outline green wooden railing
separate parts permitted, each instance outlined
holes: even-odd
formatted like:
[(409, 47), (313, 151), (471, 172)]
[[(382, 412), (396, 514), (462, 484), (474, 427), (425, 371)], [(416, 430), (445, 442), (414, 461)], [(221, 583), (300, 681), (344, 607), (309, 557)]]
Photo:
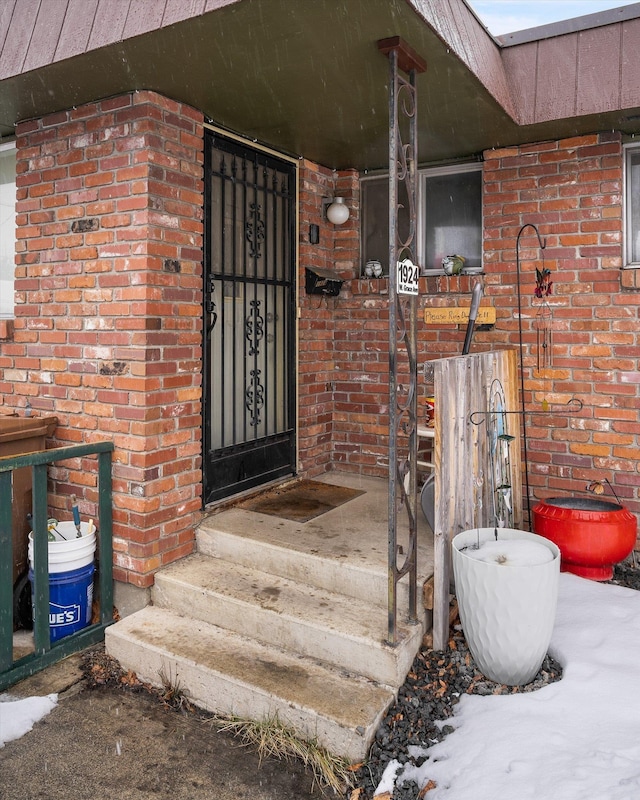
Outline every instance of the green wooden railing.
[[(102, 640), (105, 629), (113, 620), (112, 503), (111, 468), (113, 442), (98, 442), (0, 458), (0, 691), (49, 665)], [(47, 465), (60, 461), (94, 455), (98, 456), (98, 506), (100, 621), (50, 644), (48, 547), (47, 528)], [(34, 550), (33, 584), (34, 620), (34, 652), (14, 661), (13, 656), (13, 551), (12, 522), (12, 471), (24, 467), (32, 467), (32, 479)]]

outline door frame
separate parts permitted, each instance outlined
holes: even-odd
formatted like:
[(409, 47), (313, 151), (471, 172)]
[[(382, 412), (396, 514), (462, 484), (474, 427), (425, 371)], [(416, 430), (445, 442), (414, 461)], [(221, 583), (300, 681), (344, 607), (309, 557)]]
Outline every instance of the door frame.
[[(292, 271), (293, 316), (292, 323), (293, 337), (291, 378), (293, 390), (293, 405), (292, 414), (294, 427), (293, 442), (294, 452), (291, 472), (276, 481), (297, 474), (299, 463), (299, 405), (298, 401), (299, 353), (299, 296), (300, 290), (299, 267), (300, 246), (299, 237), (300, 224), (299, 211), (300, 181), (299, 159), (277, 151), (267, 146), (212, 124), (205, 122), (203, 126), (205, 130), (205, 157), (206, 155), (206, 131), (289, 164), (293, 167), (294, 190), (293, 195), (293, 233)], [(206, 484), (207, 472), (206, 447), (207, 439), (205, 427), (209, 396), (209, 390), (206, 384), (209, 367), (210, 354), (207, 347), (207, 291), (205, 262), (207, 258), (208, 234), (206, 219), (203, 219), (203, 301), (202, 305), (203, 317), (202, 342), (202, 402), (201, 406), (203, 507), (223, 501), (234, 495), (206, 501)], [(203, 177), (205, 196), (208, 188), (208, 181), (206, 171)], [(266, 486), (275, 481), (269, 480), (262, 485)]]

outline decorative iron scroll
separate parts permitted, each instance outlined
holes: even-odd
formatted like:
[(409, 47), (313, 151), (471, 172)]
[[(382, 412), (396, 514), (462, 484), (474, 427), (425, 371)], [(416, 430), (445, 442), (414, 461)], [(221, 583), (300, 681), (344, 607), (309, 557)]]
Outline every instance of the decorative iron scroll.
[[(245, 321), (245, 334), (248, 345), (247, 356), (257, 356), (260, 352), (259, 345), (264, 335), (264, 319), (260, 312), (261, 300), (252, 300), (250, 304), (250, 311)], [(264, 387), (260, 378), (261, 370), (256, 368), (250, 371), (251, 382), (245, 393), (246, 399), (246, 407), (250, 414), (250, 424), (256, 428), (261, 422), (260, 412), (264, 404)]]
[(250, 422), (253, 427), (257, 427), (261, 422), (260, 412), (264, 405), (264, 387), (261, 382), (260, 376), (262, 370), (256, 369), (250, 371), (251, 383), (245, 392), (246, 400), (246, 408), (250, 415)]
[[(426, 70), (426, 64), (398, 36), (378, 42), (378, 48), (389, 57), (389, 411), (388, 578), (388, 639), (390, 644), (396, 644), (398, 582), (408, 574), (409, 580), (409, 622), (417, 623), (417, 295), (398, 293), (396, 264), (407, 259), (416, 264), (417, 130), (417, 106), (416, 73)], [(408, 546), (403, 561), (399, 564), (398, 519), (403, 509), (408, 519)], [(400, 208), (405, 208), (408, 220), (405, 231), (400, 231), (399, 214)], [(400, 68), (408, 75), (408, 79), (400, 74)]]
[(249, 244), (249, 254), (251, 258), (261, 258), (261, 244), (264, 240), (265, 236), (265, 224), (261, 214), (261, 206), (256, 203), (251, 203), (249, 207), (251, 214), (245, 225), (246, 238)]
[(248, 355), (250, 356), (259, 354), (259, 344), (264, 335), (264, 319), (260, 313), (260, 309), (261, 301), (257, 300), (252, 300), (250, 304), (251, 309), (245, 321), (245, 335), (249, 344)]

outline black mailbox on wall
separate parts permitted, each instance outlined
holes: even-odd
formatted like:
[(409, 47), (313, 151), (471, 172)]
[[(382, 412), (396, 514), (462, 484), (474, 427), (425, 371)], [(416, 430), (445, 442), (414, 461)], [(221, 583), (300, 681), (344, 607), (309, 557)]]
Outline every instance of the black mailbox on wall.
[(305, 268), (305, 288), (307, 294), (312, 295), (337, 296), (339, 294), (343, 281), (337, 277), (334, 273), (329, 270), (314, 267), (313, 269)]

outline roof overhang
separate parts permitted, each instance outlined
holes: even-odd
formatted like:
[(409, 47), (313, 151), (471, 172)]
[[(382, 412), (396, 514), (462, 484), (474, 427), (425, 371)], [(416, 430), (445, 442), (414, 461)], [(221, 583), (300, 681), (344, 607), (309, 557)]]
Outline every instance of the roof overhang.
[[(388, 159), (388, 60), (376, 47), (377, 40), (400, 35), (427, 63), (427, 71), (417, 76), (418, 98), (419, 157), (422, 163), (472, 157), (486, 149), (625, 126), (630, 111), (605, 113), (522, 126), (515, 121), (497, 43), (478, 25), (452, 15), (448, 30), (442, 24), (438, 0), (369, 0), (361, 3), (327, 0), (304, 3), (287, 0), (240, 0), (199, 16), (14, 75), (0, 82), (0, 134), (12, 135), (14, 123), (134, 90), (150, 89), (198, 108), (214, 123), (292, 155), (303, 156), (328, 167), (373, 170), (385, 167)], [(461, 34), (462, 26), (471, 34), (468, 42)], [(627, 128), (640, 123), (627, 121)]]

